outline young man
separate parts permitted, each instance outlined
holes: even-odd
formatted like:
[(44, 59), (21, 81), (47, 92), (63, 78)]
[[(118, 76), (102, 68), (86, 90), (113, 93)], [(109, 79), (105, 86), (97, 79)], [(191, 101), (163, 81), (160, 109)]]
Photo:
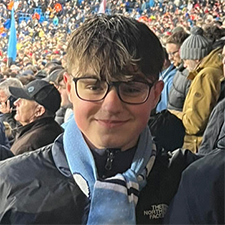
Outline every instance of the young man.
[[(157, 103), (164, 84), (158, 78), (164, 61), (162, 47), (158, 39), (146, 25), (135, 20), (121, 16), (95, 15), (87, 20), (74, 32), (68, 45), (67, 54), (67, 73), (64, 77), (69, 98), (73, 105), (74, 117), (68, 122), (63, 136), (59, 137), (52, 146), (3, 162), (0, 166), (0, 200), (0, 223), (45, 224), (136, 224), (151, 224), (161, 223), (169, 203), (176, 191), (182, 170), (195, 159), (190, 151), (177, 151), (170, 160), (166, 153), (164, 158), (160, 151), (156, 154), (154, 149), (151, 136), (147, 125), (151, 110)], [(174, 165), (173, 160), (178, 160)]]

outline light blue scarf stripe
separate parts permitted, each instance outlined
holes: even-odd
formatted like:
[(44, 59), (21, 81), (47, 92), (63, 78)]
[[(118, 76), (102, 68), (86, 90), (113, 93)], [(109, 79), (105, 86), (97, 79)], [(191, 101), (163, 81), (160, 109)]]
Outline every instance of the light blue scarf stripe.
[(64, 148), (69, 166), (70, 169), (73, 174), (75, 173), (79, 174), (86, 180), (88, 184), (89, 191), (90, 193), (93, 189), (94, 184), (97, 179), (97, 173), (92, 153), (86, 143), (82, 134), (77, 126), (76, 122), (75, 121), (73, 117), (68, 123), (65, 130), (63, 139), (64, 147)]

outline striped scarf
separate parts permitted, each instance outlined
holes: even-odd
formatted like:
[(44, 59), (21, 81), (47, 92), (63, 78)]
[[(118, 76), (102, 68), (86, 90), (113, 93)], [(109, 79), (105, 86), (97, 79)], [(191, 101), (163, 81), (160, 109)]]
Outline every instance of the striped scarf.
[(70, 119), (65, 130), (63, 143), (70, 170), (76, 182), (85, 195), (91, 200), (87, 224), (136, 224), (135, 209), (138, 199), (139, 191), (146, 185), (146, 179), (154, 163), (156, 152), (154, 147), (154, 151), (150, 132), (147, 126), (140, 136), (136, 151), (130, 168), (125, 172), (103, 180), (98, 179), (97, 172), (93, 156), (80, 131), (76, 124), (74, 119)]

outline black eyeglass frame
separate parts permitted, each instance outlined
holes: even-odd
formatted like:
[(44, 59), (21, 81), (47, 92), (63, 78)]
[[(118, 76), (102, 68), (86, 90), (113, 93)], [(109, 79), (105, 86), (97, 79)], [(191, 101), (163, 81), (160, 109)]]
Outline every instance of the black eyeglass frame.
[(133, 103), (127, 102), (122, 99), (120, 95), (119, 86), (123, 83), (125, 83), (127, 82), (119, 81), (107, 83), (109, 82), (105, 81), (106, 82), (108, 86), (107, 90), (105, 94), (101, 99), (97, 100), (90, 100), (84, 99), (78, 94), (77, 87), (77, 81), (81, 79), (94, 79), (98, 80), (97, 78), (89, 77), (79, 77), (77, 78), (73, 77), (73, 81), (75, 84), (75, 90), (77, 95), (81, 100), (91, 102), (98, 102), (103, 100), (107, 95), (113, 86), (116, 88), (117, 94), (120, 100), (125, 103), (127, 104), (134, 105), (139, 105), (144, 103), (148, 100), (150, 93), (150, 92), (152, 88), (155, 84), (157, 82), (150, 83), (142, 81), (130, 81), (126, 83), (132, 82), (137, 82), (145, 84), (147, 84), (149, 88), (148, 93), (146, 98), (143, 102), (139, 103)]

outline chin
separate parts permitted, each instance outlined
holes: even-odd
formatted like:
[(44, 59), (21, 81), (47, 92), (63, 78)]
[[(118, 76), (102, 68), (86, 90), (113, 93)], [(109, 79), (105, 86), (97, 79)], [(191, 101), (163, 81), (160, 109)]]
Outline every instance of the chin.
[(17, 114), (14, 116), (14, 119), (19, 122), (19, 118)]

